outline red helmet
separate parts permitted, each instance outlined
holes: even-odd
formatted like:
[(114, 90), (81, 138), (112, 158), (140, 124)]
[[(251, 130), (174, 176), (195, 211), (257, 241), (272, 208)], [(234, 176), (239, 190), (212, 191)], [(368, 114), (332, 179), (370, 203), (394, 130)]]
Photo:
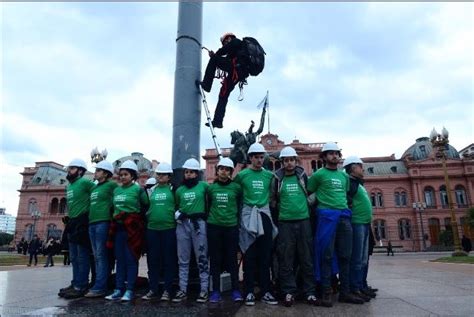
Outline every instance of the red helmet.
[(223, 44), (226, 39), (231, 36), (231, 37), (236, 38), (235, 34), (234, 34), (231, 32), (227, 32), (223, 34), (220, 39), (221, 43)]

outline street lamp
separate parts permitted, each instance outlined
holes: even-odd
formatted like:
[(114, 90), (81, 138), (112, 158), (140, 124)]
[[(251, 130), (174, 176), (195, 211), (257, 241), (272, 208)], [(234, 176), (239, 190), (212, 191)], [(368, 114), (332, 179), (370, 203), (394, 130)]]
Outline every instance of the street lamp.
[(36, 227), (36, 223), (39, 219), (41, 216), (41, 212), (36, 208), (35, 207), (31, 214), (31, 216), (33, 220), (33, 226), (31, 235), (30, 240), (32, 240), (34, 236)]
[(455, 215), (451, 193), (451, 189), (446, 165), (447, 151), (449, 148), (449, 133), (444, 126), (440, 135), (433, 127), (433, 129), (430, 134), (430, 140), (433, 146), (433, 149), (436, 150), (435, 157), (441, 159), (444, 176), (445, 184), (447, 193), (448, 205), (450, 210), (451, 216), (451, 224), (453, 229), (454, 251), (452, 256), (466, 256), (467, 254), (461, 249), (458, 230), (457, 223)]
[(426, 251), (426, 245), (424, 228), (422, 214), (426, 207), (426, 204), (421, 202), (414, 202), (412, 205), (414, 210), (418, 212), (419, 212), (420, 218), (421, 231), (422, 237), (423, 251)]
[(92, 149), (90, 154), (92, 163), (97, 163), (101, 161), (106, 159), (108, 154), (107, 150), (105, 149), (101, 152), (95, 147), (96, 148)]

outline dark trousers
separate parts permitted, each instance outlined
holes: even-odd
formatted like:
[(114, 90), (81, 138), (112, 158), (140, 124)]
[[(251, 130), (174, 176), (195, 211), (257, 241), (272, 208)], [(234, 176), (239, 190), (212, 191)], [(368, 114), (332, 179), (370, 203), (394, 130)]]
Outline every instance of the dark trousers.
[(346, 294), (350, 292), (350, 283), (349, 278), (350, 266), (350, 262), (352, 251), (352, 227), (350, 218), (340, 217), (338, 222), (336, 231), (329, 244), (325, 250), (323, 256), (321, 268), (321, 282), (323, 289), (327, 290), (331, 287), (332, 265), (334, 255), (337, 256), (339, 271), (339, 277), (341, 285), (340, 292), (342, 294)]
[(45, 267), (50, 266), (48, 265), (53, 266), (54, 266), (54, 262), (53, 258), (54, 254), (52, 253), (48, 253), (47, 258), (45, 265)]
[(170, 294), (172, 294), (172, 286), (173, 280), (176, 275), (177, 261), (177, 252), (176, 229), (172, 228), (173, 229), (161, 230), (157, 230), (147, 229), (146, 235), (147, 247), (147, 260), (149, 281), (150, 289), (156, 294), (160, 292), (159, 287), (160, 280), (164, 279), (164, 289)]
[(32, 252), (34, 253), (30, 253), (29, 262), (30, 266), (32, 264), (33, 256), (35, 261), (34, 265), (37, 265), (38, 261), (37, 254), (37, 252)]
[(245, 254), (243, 267), (244, 271), (244, 280), (246, 293), (254, 293), (255, 276), (258, 268), (259, 284), (263, 294), (270, 291), (270, 271), (272, 247), (272, 226), (270, 218), (266, 215), (260, 212), (264, 231), (264, 235), (260, 236), (256, 240), (247, 250)]
[(220, 291), (220, 275), (224, 270), (225, 267), (231, 276), (232, 290), (238, 290), (239, 287), (238, 282), (238, 276), (237, 255), (239, 236), (238, 227), (236, 226), (228, 227), (210, 224), (208, 223), (207, 231), (208, 243), (208, 249), (210, 260), (210, 272), (212, 280), (213, 290)]
[(303, 280), (303, 285), (305, 296), (314, 295), (315, 290), (313, 268), (313, 256), (312, 247), (313, 243), (311, 225), (309, 219), (289, 222), (280, 221), (278, 226), (279, 232), (277, 243), (277, 249), (279, 264), (279, 279), (281, 290), (283, 294), (291, 294), (295, 295), (297, 291), (295, 264), (295, 256), (297, 256), (300, 270)]
[(222, 124), (225, 115), (226, 107), (229, 96), (239, 81), (245, 79), (248, 75), (242, 73), (236, 65), (236, 69), (234, 69), (233, 61), (229, 58), (215, 55), (211, 57), (206, 68), (205, 75), (203, 81), (203, 86), (211, 89), (216, 70), (218, 68), (226, 72), (227, 74), (224, 78), (222, 86), (219, 93), (218, 102), (216, 107), (213, 122)]

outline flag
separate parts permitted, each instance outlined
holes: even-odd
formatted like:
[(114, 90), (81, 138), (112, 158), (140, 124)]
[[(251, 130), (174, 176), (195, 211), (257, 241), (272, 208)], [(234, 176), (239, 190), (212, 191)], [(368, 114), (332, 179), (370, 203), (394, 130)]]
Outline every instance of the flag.
[(268, 108), (269, 104), (269, 93), (267, 90), (267, 93), (263, 100), (261, 101), (257, 107), (259, 109), (264, 108)]

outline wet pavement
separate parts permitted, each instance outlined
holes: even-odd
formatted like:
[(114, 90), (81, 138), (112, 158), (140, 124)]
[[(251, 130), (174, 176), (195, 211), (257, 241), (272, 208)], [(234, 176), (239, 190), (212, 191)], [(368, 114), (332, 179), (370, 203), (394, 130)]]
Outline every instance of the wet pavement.
[[(175, 304), (156, 301), (146, 302), (139, 298), (146, 290), (137, 291), (137, 298), (132, 303), (121, 303), (109, 302), (103, 299), (85, 299), (65, 300), (57, 296), (58, 289), (68, 285), (71, 277), (71, 267), (57, 266), (48, 268), (19, 266), (7, 267), (0, 267), (0, 316), (28, 315), (33, 316), (67, 315), (98, 316), (149, 316), (269, 316), (273, 317), (286, 316), (360, 316), (474, 316), (474, 264), (450, 264), (429, 262), (429, 260), (447, 255), (442, 253), (410, 253), (393, 256), (377, 255), (371, 257), (369, 279), (369, 284), (380, 289), (376, 299), (362, 305), (343, 304), (335, 302), (334, 308), (312, 307), (300, 302), (289, 309), (281, 305), (273, 306), (258, 302), (253, 308), (231, 302), (228, 294), (224, 295), (224, 302), (219, 304), (199, 304), (194, 302), (192, 293), (187, 303)], [(140, 261), (140, 276), (146, 276), (145, 258)]]

